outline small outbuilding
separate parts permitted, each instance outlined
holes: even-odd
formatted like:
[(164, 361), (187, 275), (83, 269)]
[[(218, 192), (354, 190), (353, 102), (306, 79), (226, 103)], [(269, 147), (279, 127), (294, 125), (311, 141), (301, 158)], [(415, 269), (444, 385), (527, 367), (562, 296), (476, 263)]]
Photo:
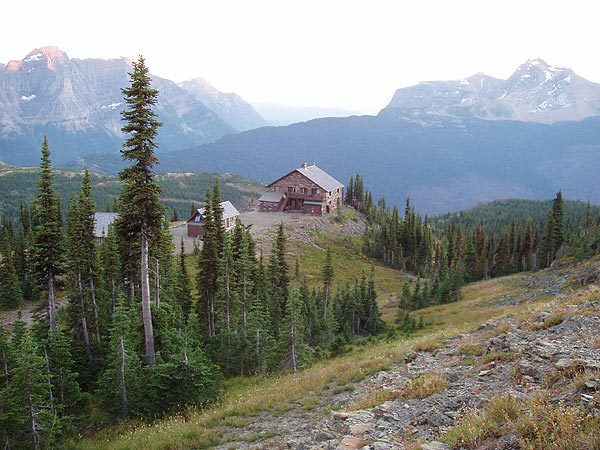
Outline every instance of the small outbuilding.
[[(205, 223), (204, 218), (204, 208), (199, 208), (187, 221), (187, 237), (203, 237)], [(220, 203), (223, 212), (222, 223), (226, 231), (230, 231), (235, 227), (239, 217), (239, 212), (230, 201), (225, 201)]]

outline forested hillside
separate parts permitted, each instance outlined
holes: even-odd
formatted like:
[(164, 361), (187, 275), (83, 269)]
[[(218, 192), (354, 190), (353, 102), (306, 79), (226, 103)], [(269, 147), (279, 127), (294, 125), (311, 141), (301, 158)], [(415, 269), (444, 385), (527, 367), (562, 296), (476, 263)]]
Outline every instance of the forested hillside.
[[(223, 199), (230, 201), (239, 208), (245, 207), (254, 199), (258, 198), (264, 190), (262, 184), (236, 175), (209, 173), (175, 173), (156, 175), (162, 191), (160, 196), (168, 211), (171, 219), (175, 209), (179, 220), (187, 219), (193, 204), (198, 207), (203, 203), (206, 191), (214, 185), (215, 180), (219, 180)], [(20, 215), (20, 206), (30, 204), (36, 195), (39, 172), (39, 168), (20, 168), (0, 164), (0, 190), (4, 195), (0, 196), (0, 215), (16, 218)], [(113, 211), (122, 185), (118, 177), (91, 173), (92, 197), (98, 211)], [(55, 190), (60, 199), (62, 210), (65, 217), (70, 196), (78, 194), (83, 176), (83, 171), (79, 171), (54, 168)]]
[[(508, 200), (500, 200), (480, 205), (470, 209), (430, 217), (429, 222), (434, 229), (442, 230), (453, 224), (467, 230), (473, 230), (478, 222), (490, 233), (499, 234), (504, 231), (508, 231), (513, 223), (518, 227), (525, 227), (530, 219), (534, 228), (543, 229), (547, 218), (547, 214), (552, 205), (552, 200), (506, 199)], [(564, 199), (564, 223), (567, 233), (572, 234), (578, 231), (587, 208), (588, 204), (582, 201)], [(590, 212), (594, 218), (600, 216), (600, 205), (589, 204)]]

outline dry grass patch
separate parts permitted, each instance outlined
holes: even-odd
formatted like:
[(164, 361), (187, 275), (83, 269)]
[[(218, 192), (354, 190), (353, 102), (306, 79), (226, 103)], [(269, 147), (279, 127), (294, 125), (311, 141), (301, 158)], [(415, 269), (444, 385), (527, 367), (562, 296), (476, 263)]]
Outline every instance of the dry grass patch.
[(364, 409), (369, 409), (382, 404), (388, 401), (397, 399), (401, 394), (401, 392), (397, 390), (387, 389), (375, 389), (366, 394), (355, 399), (346, 409), (349, 411), (356, 411)]
[(413, 351), (418, 352), (432, 352), (441, 348), (442, 346), (440, 339), (432, 338), (424, 339), (416, 342), (413, 346)]
[(554, 326), (558, 325), (563, 322), (564, 318), (563, 314), (552, 314), (552, 315), (545, 317), (542, 323), (533, 325), (529, 328), (534, 331), (538, 331), (545, 330)]
[(448, 382), (442, 373), (435, 371), (427, 372), (413, 379), (406, 385), (402, 391), (402, 397), (409, 399), (423, 399), (432, 395), (446, 388)]
[(458, 354), (464, 356), (475, 356), (475, 357), (483, 355), (485, 351), (484, 345), (477, 343), (467, 343), (460, 346), (457, 351)]
[(577, 407), (570, 407), (560, 404), (555, 404), (544, 398), (535, 398), (522, 402), (510, 396), (502, 396), (491, 401), (484, 410), (469, 410), (458, 423), (442, 437), (442, 441), (454, 448), (475, 449), (486, 443), (486, 447), (494, 447), (493, 442), (503, 436), (514, 435), (518, 443), (518, 448), (533, 449), (552, 449), (575, 450), (599, 448), (600, 438), (600, 420)]

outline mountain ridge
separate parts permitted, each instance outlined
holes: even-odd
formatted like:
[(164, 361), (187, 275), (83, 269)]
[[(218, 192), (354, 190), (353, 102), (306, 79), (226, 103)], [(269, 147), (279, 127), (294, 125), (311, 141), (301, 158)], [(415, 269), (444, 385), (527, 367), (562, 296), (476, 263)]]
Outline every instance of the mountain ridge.
[(549, 124), (561, 121), (579, 121), (589, 117), (600, 115), (600, 84), (591, 82), (579, 76), (571, 69), (549, 65), (539, 58), (522, 63), (508, 79), (503, 80), (479, 73), (461, 80), (445, 81), (425, 81), (416, 85), (396, 90), (389, 104), (379, 113), (387, 116), (406, 115), (421, 117), (430, 115), (461, 118), (468, 117), (486, 120), (515, 120), (536, 122)]
[[(63, 163), (83, 155), (117, 152), (123, 141), (120, 112), (124, 106), (121, 89), (128, 86), (131, 62), (128, 58), (110, 59), (83, 59), (71, 58), (57, 47), (37, 47), (21, 60), (12, 60), (0, 66), (0, 159), (10, 164), (29, 165), (37, 162), (42, 139), (46, 135), (54, 152), (55, 163)], [(152, 75), (152, 84), (160, 93), (156, 109), (158, 118), (163, 124), (158, 141), (158, 152), (165, 152), (210, 142), (238, 130), (199, 100), (197, 96), (167, 79)]]

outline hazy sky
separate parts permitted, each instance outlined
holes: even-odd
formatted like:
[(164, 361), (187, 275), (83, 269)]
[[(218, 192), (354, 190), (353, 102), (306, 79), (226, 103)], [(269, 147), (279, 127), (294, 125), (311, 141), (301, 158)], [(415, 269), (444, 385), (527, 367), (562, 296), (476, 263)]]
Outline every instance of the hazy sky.
[(178, 82), (200, 76), (223, 92), (236, 92), (248, 101), (271, 101), (288, 105), (341, 107), (363, 113), (375, 113), (386, 106), (396, 89), (427, 80), (443, 80), (463, 78), (478, 72), (505, 79), (526, 59), (539, 57), (556, 66), (569, 67), (591, 81), (600, 82), (600, 8), (594, 0), (547, 1), (529, 0), (363, 0), (212, 0), (168, 1), (106, 0), (95, 2), (60, 0), (10, 0), (3, 3), (0, 27), (0, 62), (23, 58), (36, 47), (56, 45), (73, 58), (117, 58), (123, 55), (133, 60), (142, 53), (152, 73)]

